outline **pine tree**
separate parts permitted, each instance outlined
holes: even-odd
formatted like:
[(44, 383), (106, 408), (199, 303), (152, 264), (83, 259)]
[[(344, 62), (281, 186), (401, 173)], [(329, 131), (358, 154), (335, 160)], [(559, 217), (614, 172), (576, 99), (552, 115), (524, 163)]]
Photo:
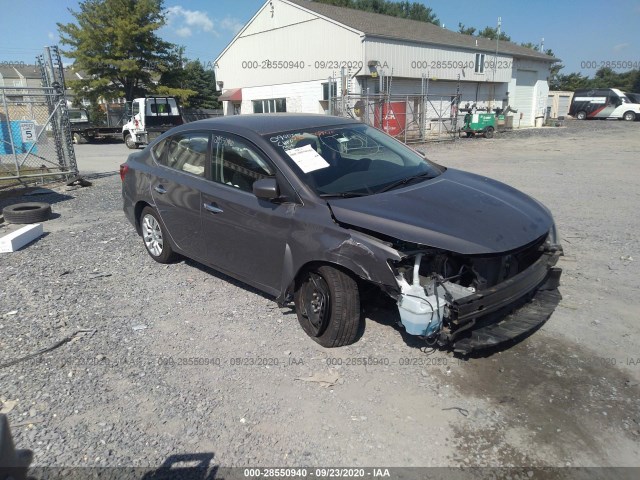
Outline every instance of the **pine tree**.
[(60, 33), (61, 43), (71, 48), (62, 51), (68, 58), (72, 58), (76, 67), (88, 74), (89, 78), (73, 82), (71, 87), (77, 95), (87, 97), (94, 101), (98, 98), (124, 97), (129, 101), (154, 89), (153, 80), (168, 68), (168, 62), (174, 45), (162, 40), (155, 32), (165, 24), (162, 0), (83, 0), (78, 11), (69, 10), (75, 19), (75, 23), (57, 24)]

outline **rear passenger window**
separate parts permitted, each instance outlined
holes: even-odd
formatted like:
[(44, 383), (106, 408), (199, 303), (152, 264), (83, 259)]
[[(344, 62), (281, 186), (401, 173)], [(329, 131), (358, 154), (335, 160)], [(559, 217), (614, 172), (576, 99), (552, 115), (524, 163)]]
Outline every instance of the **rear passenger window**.
[(153, 155), (155, 159), (158, 163), (162, 163), (162, 156), (167, 142), (167, 138), (158, 143), (154, 146), (152, 148)]
[(212, 153), (211, 177), (213, 181), (234, 187), (251, 193), (253, 184), (256, 180), (273, 176), (275, 173), (272, 167), (254, 147), (244, 142), (228, 136), (214, 134), (212, 140), (213, 144)]
[[(207, 161), (207, 157), (209, 136), (208, 132), (187, 132), (185, 133), (177, 134), (165, 140), (166, 145), (154, 147), (154, 153), (158, 162), (167, 167), (205, 178), (205, 170)], [(161, 155), (157, 156), (155, 148), (158, 148)]]

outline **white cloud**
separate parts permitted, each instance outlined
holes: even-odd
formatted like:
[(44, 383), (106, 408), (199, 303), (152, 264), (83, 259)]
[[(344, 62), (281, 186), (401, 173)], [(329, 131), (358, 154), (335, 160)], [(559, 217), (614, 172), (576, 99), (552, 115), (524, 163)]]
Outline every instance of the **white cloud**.
[(223, 20), (219, 22), (220, 26), (223, 30), (227, 30), (232, 32), (234, 34), (238, 33), (245, 25), (237, 19), (226, 16)]
[(623, 43), (613, 46), (613, 51), (617, 53), (622, 52), (620, 51), (624, 50), (630, 46), (630, 44), (628, 43)]
[(52, 41), (56, 41), (57, 39), (56, 35), (54, 33), (50, 32), (48, 32), (48, 39)]
[(243, 28), (244, 24), (236, 18), (228, 16), (221, 20), (212, 20), (207, 12), (187, 9), (179, 5), (168, 7), (166, 13), (166, 21), (167, 27), (171, 28), (177, 35), (184, 38), (189, 37), (196, 33), (203, 32), (213, 33), (216, 36), (220, 36), (220, 31), (227, 31), (235, 34)]
[(177, 34), (181, 36), (188, 36), (194, 31), (214, 32), (214, 24), (206, 12), (186, 9), (179, 5), (177, 6), (169, 7), (167, 10), (167, 24), (174, 27)]
[(192, 35), (192, 30), (188, 27), (184, 26), (186, 27), (182, 27), (175, 30), (175, 33), (179, 36), (184, 38), (189, 37)]

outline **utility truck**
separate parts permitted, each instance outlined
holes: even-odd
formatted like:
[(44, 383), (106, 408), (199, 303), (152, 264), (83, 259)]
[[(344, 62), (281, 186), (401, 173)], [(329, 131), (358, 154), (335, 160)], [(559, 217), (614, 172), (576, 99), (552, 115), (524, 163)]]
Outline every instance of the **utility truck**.
[(79, 144), (86, 143), (90, 143), (94, 141), (108, 138), (117, 139), (121, 138), (122, 125), (126, 118), (124, 105), (102, 105), (103, 113), (99, 118), (92, 118), (86, 108), (72, 108), (68, 109), (69, 118), (71, 126), (71, 131), (74, 143)]
[(147, 144), (168, 130), (184, 122), (175, 98), (163, 96), (151, 96), (153, 97), (138, 98), (134, 99), (131, 104), (130, 115), (129, 121), (122, 126), (122, 136), (128, 148), (135, 149)]

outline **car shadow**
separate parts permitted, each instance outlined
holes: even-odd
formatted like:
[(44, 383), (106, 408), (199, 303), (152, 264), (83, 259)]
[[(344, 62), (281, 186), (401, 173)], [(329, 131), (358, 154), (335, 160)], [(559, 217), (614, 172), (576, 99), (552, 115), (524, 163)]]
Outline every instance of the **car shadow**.
[(189, 258), (185, 257), (179, 257), (185, 264), (223, 281), (230, 283), (239, 288), (241, 288), (271, 301), (275, 301), (275, 297), (270, 295), (255, 288), (250, 285), (243, 282), (205, 265)]

